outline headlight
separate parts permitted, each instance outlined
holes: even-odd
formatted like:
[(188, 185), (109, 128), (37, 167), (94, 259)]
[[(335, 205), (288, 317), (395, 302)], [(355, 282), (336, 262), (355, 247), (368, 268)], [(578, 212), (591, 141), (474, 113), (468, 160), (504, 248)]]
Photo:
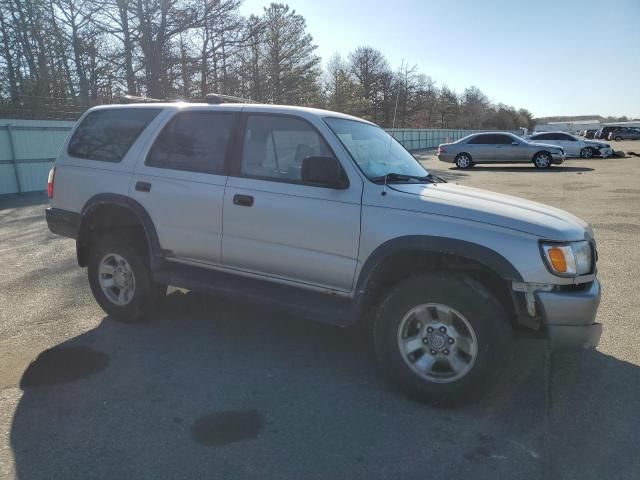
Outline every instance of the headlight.
[(566, 277), (574, 277), (587, 274), (592, 273), (593, 269), (592, 247), (588, 241), (577, 241), (579, 242), (559, 243), (541, 243), (541, 251), (546, 265), (550, 272), (556, 275)]

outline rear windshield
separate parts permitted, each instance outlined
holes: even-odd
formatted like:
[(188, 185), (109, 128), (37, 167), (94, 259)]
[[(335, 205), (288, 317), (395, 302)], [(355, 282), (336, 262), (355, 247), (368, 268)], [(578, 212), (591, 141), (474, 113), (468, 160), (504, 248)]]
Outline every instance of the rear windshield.
[(120, 162), (140, 134), (145, 128), (158, 114), (162, 110), (158, 108), (119, 108), (115, 109), (97, 110), (90, 113), (84, 118), (74, 133), (69, 143), (68, 153), (71, 157), (110, 162)]

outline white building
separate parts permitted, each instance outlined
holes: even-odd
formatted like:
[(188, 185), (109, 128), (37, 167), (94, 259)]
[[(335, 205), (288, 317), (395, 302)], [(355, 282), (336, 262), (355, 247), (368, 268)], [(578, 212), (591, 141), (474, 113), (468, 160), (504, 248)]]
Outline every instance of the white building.
[(621, 122), (603, 123), (602, 126), (615, 126), (632, 127), (636, 127), (640, 128), (640, 121), (628, 121), (626, 122)]
[(545, 132), (558, 131), (571, 133), (575, 133), (584, 130), (594, 129), (599, 129), (602, 125), (599, 120), (580, 120), (578, 121), (552, 122), (541, 124), (537, 124), (534, 128), (534, 132)]

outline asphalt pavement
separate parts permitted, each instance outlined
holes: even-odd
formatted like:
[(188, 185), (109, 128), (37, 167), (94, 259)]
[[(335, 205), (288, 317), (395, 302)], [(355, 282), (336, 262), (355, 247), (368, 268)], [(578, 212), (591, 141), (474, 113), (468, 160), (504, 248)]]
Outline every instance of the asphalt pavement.
[(388, 386), (378, 373), (367, 333), (311, 323), (255, 305), (173, 290), (151, 322), (137, 325), (120, 324), (105, 315), (92, 299), (84, 270), (76, 266), (74, 241), (49, 234), (42, 214), (47, 201), (41, 193), (0, 199), (0, 478), (203, 478), (264, 479), (277, 478), (386, 479), (391, 478), (640, 479), (640, 457), (636, 454), (640, 436), (640, 333), (638, 329), (640, 270), (640, 158), (574, 160), (542, 172), (527, 165), (510, 167), (482, 166), (464, 172), (438, 162), (430, 152), (419, 156), (429, 170), (454, 182), (517, 195), (566, 209), (593, 224), (600, 254), (599, 275), (605, 288), (597, 320), (605, 324), (601, 344), (596, 351), (549, 356), (543, 340), (524, 337), (517, 340), (518, 355), (510, 373), (485, 399), (460, 408), (433, 408), (412, 401)]

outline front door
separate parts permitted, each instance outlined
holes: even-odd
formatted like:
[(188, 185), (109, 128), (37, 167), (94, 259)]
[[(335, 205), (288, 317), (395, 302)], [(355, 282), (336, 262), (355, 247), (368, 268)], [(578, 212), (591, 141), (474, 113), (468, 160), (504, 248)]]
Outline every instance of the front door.
[(129, 194), (144, 206), (151, 217), (157, 232), (161, 248), (171, 257), (184, 260), (215, 264), (219, 264), (221, 255), (223, 198), (227, 177), (225, 173), (225, 159), (234, 124), (238, 114), (228, 112), (192, 111), (178, 112), (162, 130), (143, 161), (137, 164)]
[(346, 189), (327, 188), (303, 184), (300, 175), (300, 169), (303, 159), (310, 156), (336, 156), (318, 130), (303, 118), (293, 116), (256, 113), (247, 115), (239, 163), (235, 175), (229, 177), (224, 199), (224, 233), (222, 245), (222, 260), (225, 267), (246, 272), (311, 286), (346, 292), (351, 290), (355, 272), (359, 245), (362, 180), (355, 175)]

